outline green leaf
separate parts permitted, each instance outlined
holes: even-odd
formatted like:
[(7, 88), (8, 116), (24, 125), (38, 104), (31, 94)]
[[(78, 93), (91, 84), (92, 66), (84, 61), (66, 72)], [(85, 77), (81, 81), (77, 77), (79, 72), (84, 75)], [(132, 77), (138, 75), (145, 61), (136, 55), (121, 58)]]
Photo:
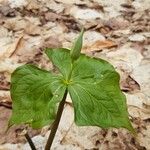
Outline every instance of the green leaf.
[(83, 38), (84, 29), (82, 29), (80, 33), (73, 46), (70, 53), (71, 55), (72, 60), (75, 60), (79, 58), (80, 54), (82, 48)]
[[(59, 70), (62, 75), (63, 75), (65, 79), (68, 79), (68, 77), (71, 71), (72, 67), (70, 53), (69, 55), (70, 50), (62, 48), (58, 48), (54, 49), (48, 48), (45, 52), (50, 59), (53, 63)], [(67, 54), (66, 52), (67, 50)]]
[(10, 120), (9, 125), (25, 123), (29, 124), (34, 128), (40, 128), (53, 122), (54, 121), (57, 109), (56, 105), (62, 98), (64, 94), (66, 88), (64, 84), (62, 82), (62, 76), (58, 75), (56, 76), (45, 70), (40, 69), (32, 65), (25, 65), (16, 69), (14, 73), (12, 74), (11, 83), (11, 95), (13, 103), (13, 111), (12, 116)]
[[(73, 63), (72, 68), (71, 77), (69, 81), (68, 90), (73, 102), (75, 113), (75, 121), (77, 125), (86, 126), (98, 126), (104, 128), (113, 127), (117, 128), (121, 127), (126, 128), (131, 131), (134, 132), (133, 128), (128, 117), (128, 115), (126, 103), (126, 99), (124, 95), (121, 91), (119, 85), (119, 74), (115, 71), (114, 67), (107, 62), (101, 59), (93, 58), (81, 54), (79, 58)], [(71, 69), (71, 62), (69, 54), (70, 51), (66, 49), (51, 49), (46, 52), (51, 59), (52, 59), (55, 66), (58, 67), (61, 73), (67, 72), (66, 75)], [(61, 61), (58, 60), (61, 56)]]
[(129, 120), (128, 115), (125, 96), (122, 93), (119, 87), (119, 76), (118, 74), (112, 66), (107, 62), (103, 60), (99, 59), (91, 58), (84, 55), (83, 55), (74, 63), (72, 75), (71, 81), (72, 79), (72, 84), (68, 87), (70, 95), (72, 99), (75, 111), (75, 121), (77, 125), (85, 126), (86, 125), (99, 126), (103, 128), (114, 127), (118, 128), (121, 127), (126, 128), (131, 131), (133, 131), (133, 129)]

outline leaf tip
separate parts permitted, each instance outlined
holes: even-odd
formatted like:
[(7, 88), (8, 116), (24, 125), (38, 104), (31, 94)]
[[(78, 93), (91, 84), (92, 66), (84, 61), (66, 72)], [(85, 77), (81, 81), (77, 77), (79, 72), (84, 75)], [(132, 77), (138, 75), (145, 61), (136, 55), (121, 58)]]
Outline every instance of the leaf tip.
[(75, 60), (79, 58), (82, 47), (83, 40), (84, 28), (82, 28), (80, 33), (78, 37), (75, 41), (72, 48), (71, 49), (70, 53), (71, 55), (72, 60)]

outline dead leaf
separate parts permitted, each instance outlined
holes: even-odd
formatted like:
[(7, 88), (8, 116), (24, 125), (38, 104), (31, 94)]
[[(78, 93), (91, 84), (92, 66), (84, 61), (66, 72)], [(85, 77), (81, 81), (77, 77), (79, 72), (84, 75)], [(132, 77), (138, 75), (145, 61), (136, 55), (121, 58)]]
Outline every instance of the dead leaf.
[(99, 24), (96, 28), (96, 30), (105, 35), (106, 33), (107, 35), (110, 31), (110, 28), (106, 26), (99, 26)]
[(104, 12), (104, 8), (101, 4), (100, 6), (100, 3), (96, 2), (92, 2), (88, 4), (87, 2), (85, 3), (74, 4), (80, 8), (85, 9), (86, 8), (95, 9), (95, 10)]
[(103, 41), (100, 40), (98, 41), (97, 41), (91, 45), (89, 46), (85, 46), (83, 49), (83, 50), (88, 51), (97, 51), (101, 50), (105, 48), (110, 48), (115, 47), (118, 45), (114, 42), (109, 40), (101, 40)]
[(65, 15), (61, 16), (63, 15), (58, 15), (57, 13), (49, 12), (47, 13), (45, 13), (45, 19), (46, 21), (57, 22), (62, 26), (64, 26), (63, 29), (64, 27), (69, 29), (74, 30), (80, 31), (79, 25), (74, 17), (73, 17), (69, 15)]
[(17, 41), (16, 44), (15, 48), (14, 49), (14, 50), (9, 57), (12, 57), (16, 52), (19, 48), (21, 44), (23, 37), (24, 36), (20, 36)]
[(57, 37), (48, 37), (50, 38), (46, 38), (43, 44), (43, 48), (58, 48), (62, 47), (62, 43), (59, 41)]
[(113, 30), (124, 29), (129, 26), (129, 21), (126, 20), (122, 17), (118, 17), (116, 18), (112, 18), (106, 21), (104, 24), (106, 26)]
[(13, 31), (17, 31), (24, 30), (27, 26), (27, 20), (24, 20), (26, 19), (19, 17), (21, 16), (16, 16), (18, 17), (6, 19), (4, 22), (4, 27), (8, 29)]
[[(63, 47), (70, 48), (72, 42), (76, 37), (82, 26), (86, 29), (84, 36), (85, 54), (90, 55), (104, 59), (112, 63), (115, 68), (120, 71), (121, 81), (121, 87), (124, 91), (127, 98), (128, 109), (134, 128), (138, 131), (138, 135), (140, 138), (140, 145), (125, 129), (108, 129), (107, 132), (97, 127), (77, 127), (73, 122), (73, 126), (71, 126), (74, 119), (73, 106), (69, 97), (63, 113), (62, 120), (58, 129), (56, 138), (54, 144), (54, 149), (82, 149), (121, 150), (149, 150), (150, 116), (149, 85), (149, 57), (150, 59), (149, 44), (148, 40), (150, 36), (149, 32), (150, 24), (149, 19), (150, 13), (148, 9), (149, 0), (121, 0), (108, 0), (104, 1), (96, 0), (42, 0), (0, 0), (0, 56), (10, 48), (11, 53), (7, 57), (3, 59), (3, 55), (0, 59), (0, 72), (6, 74), (5, 79), (0, 76), (0, 142), (6, 142), (6, 144), (0, 147), (1, 150), (5, 149), (10, 150), (30, 149), (28, 142), (24, 145), (17, 142), (22, 142), (21, 137), (16, 132), (19, 128), (12, 130), (9, 134), (2, 133), (5, 126), (8, 121), (8, 116), (11, 112), (10, 108), (11, 104), (10, 91), (9, 93), (10, 75), (19, 65), (30, 63), (49, 70), (55, 69), (43, 51), (44, 47)], [(43, 133), (36, 136), (33, 139), (38, 149), (43, 149), (49, 133), (49, 127)], [(23, 31), (23, 37), (17, 43), (17, 40), (20, 36)], [(2, 1), (7, 3), (6, 5), (2, 4)], [(98, 52), (90, 52), (96, 49)], [(7, 144), (13, 142), (18, 144)], [(116, 48), (109, 49), (109, 48), (114, 47)], [(98, 51), (104, 49), (104, 51)], [(6, 112), (8, 109), (9, 113)]]
[(25, 27), (25, 33), (29, 34), (30, 35), (36, 36), (41, 34), (41, 28), (40, 27), (30, 23), (29, 22), (26, 29)]
[(19, 8), (20, 6), (20, 8), (24, 6), (24, 8), (27, 4), (27, 0), (16, 0), (18, 1), (14, 0), (9, 0), (9, 4), (11, 8)]
[[(0, 113), (1, 111), (0, 116), (0, 145), (6, 143), (6, 142), (11, 143), (25, 142), (25, 137), (23, 136), (19, 136), (17, 133), (18, 129), (22, 129), (28, 127), (25, 125), (14, 126), (9, 129), (7, 133), (5, 132), (8, 124), (8, 120), (9, 120), (11, 114), (11, 110), (9, 109), (4, 108), (6, 107), (0, 107)], [(32, 130), (30, 127), (28, 130), (30, 134), (30, 135), (34, 136), (40, 133), (40, 130)]]
[(134, 34), (128, 37), (130, 41), (135, 42), (143, 42), (146, 38), (142, 35), (138, 34)]
[(46, 7), (50, 9), (51, 10), (53, 11), (51, 12), (56, 12), (56, 14), (62, 13), (64, 11), (65, 7), (63, 6), (66, 6), (61, 3), (54, 1), (48, 2), (50, 1), (46, 1)]
[(61, 18), (60, 17), (58, 14), (51, 12), (47, 12), (49, 13), (45, 13), (45, 19), (48, 21), (55, 21)]
[(105, 41), (106, 39), (104, 38), (106, 37), (101, 34), (101, 33), (94, 31), (89, 31), (91, 30), (85, 32), (83, 37), (84, 41), (84, 45), (87, 46), (93, 45), (96, 41)]
[(8, 4), (4, 4), (3, 6), (0, 6), (0, 14), (1, 12), (4, 16), (9, 17), (15, 17), (16, 14), (15, 9), (11, 8)]
[(0, 90), (9, 90), (10, 89), (9, 84), (10, 83), (4, 84), (0, 82)]
[(134, 8), (133, 7), (131, 4), (125, 3), (120, 5), (122, 6), (122, 7), (130, 9), (130, 8)]
[(0, 62), (0, 72), (5, 72), (9, 73), (9, 77), (10, 77), (10, 73), (11, 73), (18, 67), (24, 64), (22, 63), (15, 63), (11, 58), (7, 58), (1, 61)]
[(136, 82), (138, 81), (135, 81), (130, 75), (128, 76), (127, 77), (125, 80), (121, 81), (121, 89), (126, 92), (136, 92), (140, 90), (140, 85)]
[(27, 10), (38, 10), (40, 7), (40, 3), (36, 0), (29, 0), (29, 1), (26, 7)]
[(125, 44), (121, 47), (115, 51), (111, 51), (107, 53), (106, 54), (107, 58), (109, 58), (110, 62), (115, 66), (119, 66), (117, 67), (124, 69), (122, 70), (127, 70), (131, 71), (140, 64), (143, 58), (143, 57), (140, 52), (139, 52), (136, 50), (132, 48), (131, 48), (129, 43)]
[(6, 103), (4, 102), (9, 103), (11, 103), (12, 102), (10, 96), (10, 91), (4, 90), (0, 90), (0, 103)]
[(3, 60), (6, 58), (8, 58), (12, 56), (15, 52), (17, 49), (19, 45), (21, 40), (22, 40), (23, 36), (21, 34), (21, 36), (17, 38), (12, 41), (10, 42), (12, 43), (5, 43), (5, 40), (3, 44), (2, 42), (2, 50), (0, 52), (0, 59)]
[(150, 83), (149, 85), (150, 81), (150, 62), (149, 60), (147, 61), (142, 61), (142, 63), (139, 63), (141, 64), (135, 67), (134, 68), (133, 73), (132, 71), (131, 77), (135, 79), (139, 84), (143, 93), (149, 96), (150, 96), (150, 91), (149, 93), (150, 87)]
[[(1, 37), (0, 42), (2, 40), (3, 42), (2, 38), (7, 37), (9, 34), (8, 30), (2, 26), (0, 28), (0, 39)], [(1, 46), (3, 45), (1, 44), (0, 44)]]
[(104, 19), (104, 14), (97, 11), (96, 10), (87, 8), (88, 9), (81, 9), (78, 7), (72, 7), (70, 11), (70, 13), (74, 18), (84, 20), (96, 19), (101, 18), (99, 19)]

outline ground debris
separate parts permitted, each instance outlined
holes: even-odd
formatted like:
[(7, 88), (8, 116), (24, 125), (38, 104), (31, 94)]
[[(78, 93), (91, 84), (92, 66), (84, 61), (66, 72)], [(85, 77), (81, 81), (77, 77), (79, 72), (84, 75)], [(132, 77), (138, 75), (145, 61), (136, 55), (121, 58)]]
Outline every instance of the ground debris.
[[(83, 149), (121, 150), (150, 150), (150, 99), (149, 101), (150, 93), (150, 39), (150, 22), (149, 18), (150, 14), (150, 5), (149, 0), (107, 0), (103, 1), (97, 0), (62, 0), (0, 0), (0, 145), (0, 150), (12, 150), (29, 149), (29, 145), (24, 143), (25, 141), (24, 136), (18, 135), (16, 131), (26, 128), (26, 126), (19, 126), (11, 128), (8, 133), (4, 133), (4, 129), (7, 125), (11, 112), (12, 103), (10, 95), (10, 83), (11, 73), (20, 65), (28, 63), (44, 68), (48, 70), (55, 69), (44, 53), (45, 48), (58, 48), (62, 47), (69, 48), (72, 46), (71, 44), (83, 26), (85, 28), (84, 41), (82, 52), (91, 56), (102, 58), (112, 63), (120, 75), (120, 87), (126, 96), (130, 118), (134, 127), (137, 132), (137, 138), (134, 137), (125, 130), (123, 129), (102, 129), (95, 127), (77, 127), (73, 122), (74, 118), (72, 103), (69, 96), (68, 97), (62, 119), (63, 120), (60, 125), (53, 147), (54, 149), (79, 150)], [(46, 143), (46, 139), (49, 133), (49, 125), (40, 131), (36, 131), (29, 128), (28, 129), (35, 142), (38, 149), (43, 149), (43, 145)]]

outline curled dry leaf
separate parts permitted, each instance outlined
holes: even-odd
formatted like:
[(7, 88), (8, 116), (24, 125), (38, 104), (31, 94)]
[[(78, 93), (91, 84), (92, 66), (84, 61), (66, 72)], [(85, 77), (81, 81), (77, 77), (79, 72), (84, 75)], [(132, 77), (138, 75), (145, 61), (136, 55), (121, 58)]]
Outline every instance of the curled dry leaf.
[(126, 92), (135, 92), (140, 90), (140, 85), (136, 82), (138, 81), (135, 81), (130, 75), (128, 76), (127, 76), (125, 80), (121, 81), (121, 89)]

